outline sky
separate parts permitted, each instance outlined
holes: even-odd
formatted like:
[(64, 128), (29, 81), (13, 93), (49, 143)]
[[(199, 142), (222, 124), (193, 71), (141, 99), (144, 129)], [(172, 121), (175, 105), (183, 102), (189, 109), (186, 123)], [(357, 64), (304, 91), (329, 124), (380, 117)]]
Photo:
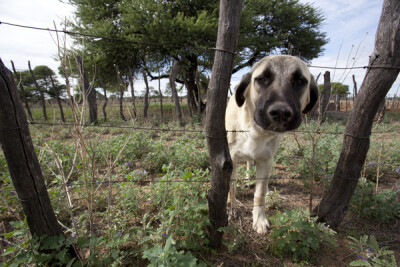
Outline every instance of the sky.
[[(329, 43), (325, 45), (323, 55), (311, 61), (311, 66), (340, 67), (366, 66), (374, 48), (374, 41), (382, 6), (384, 0), (299, 0), (303, 2), (307, 2), (320, 9), (325, 19), (321, 28), (321, 32), (326, 32)], [(12, 59), (17, 70), (28, 70), (28, 59), (33, 67), (40, 65), (47, 65), (57, 73), (59, 63), (53, 59), (57, 56), (57, 45), (54, 33), (10, 26), (5, 24), (0, 24), (0, 57), (6, 66), (11, 69), (11, 61)], [(37, 27), (54, 29), (54, 22), (58, 29), (62, 29), (62, 22), (66, 19), (73, 19), (73, 7), (58, 0), (0, 0), (0, 21), (10, 23)], [(351, 93), (353, 88), (352, 74), (354, 75), (359, 89), (365, 74), (365, 69), (347, 70), (335, 70), (331, 69), (310, 67), (311, 73), (316, 77), (321, 73), (318, 83), (323, 83), (322, 75), (328, 69), (331, 73), (331, 81), (344, 83), (349, 86)], [(233, 75), (231, 82), (232, 89), (240, 80), (242, 75), (250, 69), (245, 69)], [(400, 79), (397, 79), (389, 92), (388, 96), (399, 95)], [(135, 83), (136, 89), (145, 88), (140, 78)], [(159, 83), (155, 82), (151, 85), (157, 89)], [(72, 41), (67, 41), (67, 45), (71, 45)], [(163, 84), (167, 83), (166, 79)]]

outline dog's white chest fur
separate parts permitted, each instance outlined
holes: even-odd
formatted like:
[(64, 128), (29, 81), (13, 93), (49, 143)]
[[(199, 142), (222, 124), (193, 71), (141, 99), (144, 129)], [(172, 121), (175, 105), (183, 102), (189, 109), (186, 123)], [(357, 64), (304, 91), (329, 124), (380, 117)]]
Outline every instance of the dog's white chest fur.
[(234, 133), (237, 135), (241, 135), (236, 137), (234, 142), (229, 144), (230, 148), (230, 152), (232, 157), (235, 161), (240, 160), (250, 161), (265, 160), (273, 158), (280, 144), (281, 134), (274, 133), (261, 135), (253, 131), (248, 132), (240, 133)]

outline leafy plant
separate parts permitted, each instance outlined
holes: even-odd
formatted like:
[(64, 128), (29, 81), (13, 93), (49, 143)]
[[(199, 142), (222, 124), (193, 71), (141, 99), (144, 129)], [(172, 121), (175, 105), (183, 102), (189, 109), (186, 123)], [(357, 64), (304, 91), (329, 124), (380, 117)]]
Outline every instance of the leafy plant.
[(225, 239), (222, 240), (223, 245), (225, 245), (230, 253), (241, 247), (246, 241), (246, 240), (245, 236), (241, 233), (240, 232), (236, 225), (232, 223), (231, 223), (226, 227), (221, 227), (220, 226), (219, 231), (224, 231), (225, 235)]
[[(19, 266), (23, 264), (39, 266), (116, 266), (116, 263), (120, 263), (122, 259), (133, 253), (121, 250), (121, 245), (127, 242), (131, 237), (127, 234), (123, 235), (119, 232), (115, 234), (110, 240), (106, 237), (94, 237), (90, 238), (82, 237), (77, 238), (73, 237), (43, 235), (30, 237), (26, 219), (25, 222), (11, 222), (16, 229), (4, 236), (8, 239), (13, 238), (17, 243), (7, 248), (1, 256), (6, 260), (0, 266)], [(76, 258), (71, 258), (68, 251), (74, 243), (80, 249), (89, 249), (90, 253), (89, 257), (81, 262)], [(104, 247), (109, 249), (104, 253), (100, 254), (98, 247)]]
[(163, 246), (159, 244), (143, 252), (143, 258), (148, 259), (150, 262), (149, 267), (163, 267), (172, 266), (176, 267), (205, 266), (205, 264), (197, 264), (197, 259), (190, 253), (192, 252), (177, 251), (175, 246), (175, 242), (170, 235), (166, 240), (165, 245)]
[(375, 188), (375, 183), (363, 180), (357, 185), (356, 190), (352, 198), (350, 207), (351, 211), (359, 215), (360, 218), (368, 218), (378, 222), (385, 223), (389, 223), (394, 221), (400, 218), (400, 202), (396, 201), (396, 192), (388, 190), (383, 190), (376, 193)]
[(281, 206), (283, 202), (282, 198), (280, 194), (283, 191), (279, 190), (277, 191), (275, 188), (274, 191), (269, 191), (267, 195), (266, 196), (266, 207), (275, 208), (277, 208)]
[(30, 237), (26, 219), (24, 222), (19, 221), (10, 223), (17, 229), (4, 235), (8, 239), (13, 238), (17, 242), (12, 246), (8, 247), (2, 255), (3, 258), (9, 256), (9, 260), (6, 260), (5, 263), (0, 265), (1, 266), (18, 266), (22, 264), (26, 264), (45, 265), (49, 264), (56, 265), (66, 265), (71, 266), (77, 260), (68, 256), (68, 249), (72, 243), (72, 239), (68, 239), (63, 236), (53, 236), (43, 235), (39, 237), (36, 236), (26, 239), (27, 235)]
[(395, 267), (397, 266), (393, 251), (387, 249), (387, 247), (380, 247), (376, 239), (373, 235), (369, 236), (364, 234), (359, 240), (353, 237), (349, 236), (351, 242), (349, 245), (357, 254), (358, 259), (351, 262), (349, 266), (368, 266), (381, 267), (379, 266), (386, 267)]
[(316, 218), (310, 217), (307, 211), (299, 209), (294, 209), (292, 210), (287, 210), (282, 214), (279, 210), (276, 215), (271, 217), (270, 218), (273, 227), (270, 233), (270, 236), (272, 252), (282, 258), (284, 254), (291, 256), (294, 261), (304, 260), (309, 259), (311, 251), (318, 251), (322, 243), (326, 243), (336, 247), (335, 232), (328, 227), (321, 223), (317, 223)]
[[(162, 166), (165, 173), (160, 182), (155, 185), (156, 193), (162, 197), (156, 200), (156, 206), (164, 207), (160, 211), (162, 220), (164, 224), (176, 237), (180, 237), (177, 242), (178, 247), (189, 249), (202, 250), (204, 244), (207, 244), (208, 240), (206, 236), (205, 229), (208, 222), (208, 211), (206, 199), (206, 193), (204, 189), (204, 181), (209, 180), (209, 171), (197, 170), (193, 172), (189, 170), (183, 171), (175, 170), (170, 163), (168, 166)], [(182, 181), (171, 184), (167, 182), (175, 179), (179, 179)]]

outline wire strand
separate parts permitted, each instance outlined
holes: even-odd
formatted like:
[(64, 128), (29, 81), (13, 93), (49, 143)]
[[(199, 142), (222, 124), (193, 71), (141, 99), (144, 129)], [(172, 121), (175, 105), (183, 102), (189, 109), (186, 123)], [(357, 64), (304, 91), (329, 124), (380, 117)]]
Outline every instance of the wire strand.
[[(129, 40), (121, 38), (103, 36), (70, 31), (66, 30), (60, 30), (40, 27), (27, 25), (24, 25), (2, 21), (0, 21), (0, 25), (4, 25), (22, 28), (34, 30), (38, 30), (51, 32), (62, 33), (69, 35), (80, 36), (88, 38), (99, 39), (129, 43), (145, 45), (158, 46), (170, 47), (186, 49), (190, 49), (214, 51), (220, 51), (242, 56), (250, 56), (254, 58), (261, 58), (265, 57), (258, 57), (250, 54), (244, 53), (239, 53), (221, 48), (213, 47), (186, 46), (175, 44), (170, 44), (154, 42), (149, 42), (134, 40)], [(342, 67), (320, 66), (309, 65), (307, 66), (313, 68), (336, 69), (340, 70), (363, 69), (394, 69), (399, 70), (400, 66), (364, 66)]]

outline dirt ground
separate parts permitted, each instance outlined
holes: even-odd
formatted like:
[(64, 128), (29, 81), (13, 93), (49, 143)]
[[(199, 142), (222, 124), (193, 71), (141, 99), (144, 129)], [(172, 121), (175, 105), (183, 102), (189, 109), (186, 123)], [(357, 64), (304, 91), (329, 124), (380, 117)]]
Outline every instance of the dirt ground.
[[(233, 253), (229, 253), (225, 250), (221, 250), (219, 255), (215, 257), (211, 257), (213, 262), (218, 266), (302, 266), (306, 265), (315, 266), (349, 266), (349, 263), (357, 259), (355, 252), (348, 246), (349, 242), (348, 236), (374, 235), (377, 239), (381, 247), (386, 246), (391, 250), (395, 252), (396, 261), (400, 263), (400, 222), (398, 221), (393, 225), (377, 225), (376, 223), (357, 218), (357, 216), (349, 212), (340, 226), (336, 229), (337, 247), (331, 247), (327, 245), (323, 245), (321, 251), (317, 254), (312, 255), (312, 263), (308, 263), (295, 264), (291, 261), (287, 259), (280, 259), (268, 252), (263, 239), (269, 239), (268, 235), (262, 237), (252, 229), (252, 214), (254, 186), (246, 186), (238, 189), (238, 200), (244, 205), (240, 205), (237, 218), (232, 221), (244, 236), (246, 240), (244, 245), (238, 250)], [(278, 210), (289, 209), (300, 207), (304, 209), (309, 209), (309, 192), (304, 186), (303, 182), (298, 178), (290, 176), (290, 173), (285, 172), (284, 166), (278, 164), (274, 168), (278, 170), (278, 178), (271, 179), (269, 191), (279, 190), (282, 202)], [(324, 192), (323, 183), (314, 183), (313, 208), (320, 202)], [(392, 189), (397, 180), (397, 177), (388, 176), (381, 180), (384, 181), (381, 185), (382, 189)], [(277, 212), (277, 208), (272, 207), (267, 211), (267, 215), (272, 216)]]

